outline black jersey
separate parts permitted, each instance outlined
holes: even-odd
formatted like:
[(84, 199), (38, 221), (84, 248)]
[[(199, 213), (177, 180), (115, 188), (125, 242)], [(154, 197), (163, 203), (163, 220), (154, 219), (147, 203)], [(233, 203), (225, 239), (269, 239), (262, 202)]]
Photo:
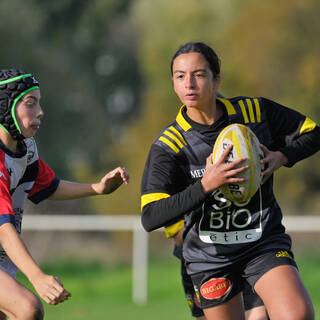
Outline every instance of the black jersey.
[(195, 123), (187, 115), (183, 105), (174, 121), (162, 131), (151, 147), (143, 174), (141, 192), (142, 224), (148, 232), (160, 227), (171, 225), (184, 217), (185, 223), (183, 254), (190, 274), (226, 266), (255, 252), (276, 249), (290, 250), (291, 241), (281, 223), (282, 213), (273, 193), (273, 177), (269, 178), (246, 205), (240, 206), (227, 199), (217, 190), (209, 195), (204, 194), (200, 182), (204, 172), (207, 158), (212, 152), (215, 141), (218, 135), (225, 126), (234, 123), (244, 124), (251, 128), (261, 143), (271, 150), (280, 151), (288, 158), (287, 166), (292, 166), (298, 161), (311, 155), (320, 149), (320, 128), (311, 120), (302, 114), (264, 98), (235, 97), (231, 99), (217, 98), (217, 102), (224, 110), (223, 116), (211, 126), (206, 126)]

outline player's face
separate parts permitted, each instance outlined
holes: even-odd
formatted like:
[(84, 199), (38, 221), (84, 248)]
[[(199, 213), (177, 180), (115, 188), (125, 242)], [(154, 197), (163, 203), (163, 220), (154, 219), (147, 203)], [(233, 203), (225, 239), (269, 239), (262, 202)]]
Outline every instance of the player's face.
[(18, 103), (15, 110), (16, 119), (21, 130), (22, 135), (27, 138), (34, 136), (40, 126), (40, 119), (43, 115), (42, 109), (40, 105), (40, 90), (36, 89), (31, 91), (22, 97)]
[(201, 53), (192, 52), (192, 53), (181, 54), (174, 60), (173, 67), (173, 74), (172, 78), (174, 89), (182, 103), (189, 107), (197, 107), (202, 108), (212, 104), (215, 96), (214, 93), (218, 88), (220, 83), (220, 78), (218, 75), (215, 80), (212, 72), (207, 61)]

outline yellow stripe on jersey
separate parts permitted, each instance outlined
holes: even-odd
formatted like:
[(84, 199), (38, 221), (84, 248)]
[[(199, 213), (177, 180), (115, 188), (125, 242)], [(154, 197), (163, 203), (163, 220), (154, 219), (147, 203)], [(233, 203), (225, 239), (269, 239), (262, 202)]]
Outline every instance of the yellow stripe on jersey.
[(251, 123), (255, 123), (255, 119), (253, 111), (253, 107), (252, 104), (251, 99), (246, 99), (246, 102), (248, 106), (250, 121)]
[(180, 149), (176, 146), (173, 144), (175, 143), (173, 143), (166, 138), (162, 136), (158, 139), (161, 141), (166, 144), (176, 153), (178, 153)]
[(176, 142), (178, 146), (182, 149), (184, 146), (180, 140), (172, 133), (166, 130), (165, 132), (164, 130), (164, 134), (166, 135)]
[(255, 105), (257, 120), (257, 122), (261, 122), (261, 112), (259, 102), (257, 98), (254, 98), (253, 100)]
[(166, 238), (171, 238), (175, 236), (184, 226), (184, 220), (181, 220), (176, 223), (167, 227), (165, 227), (165, 232)]
[(187, 145), (186, 141), (185, 140), (181, 134), (177, 129), (172, 126), (170, 126), (169, 129), (176, 134), (185, 145)]
[(184, 104), (180, 109), (178, 114), (176, 118), (176, 120), (179, 125), (184, 131), (189, 131), (187, 130), (191, 129), (191, 125), (185, 120), (182, 114), (182, 110), (185, 106)]
[(222, 102), (225, 106), (229, 116), (230, 115), (236, 114), (235, 108), (233, 106), (229, 100), (223, 98), (217, 97), (218, 100)]
[(143, 208), (143, 207), (148, 204), (152, 202), (153, 202), (166, 198), (170, 197), (170, 195), (165, 193), (148, 193), (150, 194), (145, 194), (141, 196), (141, 212)]
[(237, 103), (239, 103), (243, 116), (244, 120), (245, 123), (249, 123), (249, 120), (247, 112), (244, 104), (242, 100), (241, 100)]
[(307, 117), (306, 118), (300, 130), (299, 135), (312, 131), (316, 126), (317, 125), (314, 121)]

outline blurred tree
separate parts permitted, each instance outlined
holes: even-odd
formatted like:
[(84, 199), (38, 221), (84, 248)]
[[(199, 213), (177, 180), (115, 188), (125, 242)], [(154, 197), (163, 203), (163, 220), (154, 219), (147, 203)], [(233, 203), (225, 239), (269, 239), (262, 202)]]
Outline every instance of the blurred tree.
[[(301, 111), (316, 121), (320, 119), (319, 103), (320, 95), (317, 89), (320, 75), (318, 31), (320, 24), (317, 14), (320, 4), (317, 0), (300, 1), (296, 0), (275, 1), (197, 0), (172, 1), (168, 0), (91, 0), (31, 0), (27, 2), (12, 0), (0, 2), (1, 58), (3, 67), (14, 66), (32, 71), (40, 78), (43, 98), (42, 103), (46, 113), (44, 124), (37, 138), (42, 156), (64, 177), (85, 180), (97, 178), (105, 171), (118, 164), (127, 166), (131, 174), (131, 182), (128, 188), (122, 188), (110, 197), (94, 198), (90, 203), (90, 211), (96, 213), (138, 213), (140, 204), (140, 183), (142, 172), (150, 145), (163, 127), (174, 119), (180, 104), (171, 87), (170, 63), (172, 55), (180, 45), (188, 41), (205, 41), (214, 47), (221, 58), (223, 80), (221, 90), (227, 96), (245, 95), (264, 96)], [(282, 205), (288, 208), (288, 212), (305, 213), (320, 212), (320, 171), (315, 169), (318, 155), (289, 170), (283, 169), (277, 173), (277, 193)]]
[[(221, 58), (223, 80), (221, 90), (227, 96), (245, 95), (264, 96), (301, 111), (319, 122), (319, 95), (316, 84), (319, 83), (319, 43), (318, 39), (319, 21), (316, 14), (319, 10), (319, 1), (313, 0), (304, 2), (287, 0), (280, 2), (273, 0), (269, 1), (205, 0), (201, 1), (195, 0), (176, 1), (166, 0), (136, 0), (133, 5), (131, 15), (136, 25), (139, 36), (139, 61), (144, 80), (141, 117), (130, 125), (121, 143), (114, 145), (112, 152), (116, 157), (126, 159), (132, 176), (132, 180), (126, 204), (127, 212), (138, 212), (140, 203), (139, 195), (141, 175), (150, 145), (163, 127), (175, 118), (179, 105), (171, 86), (169, 67), (172, 55), (180, 45), (188, 41), (205, 41), (214, 47)], [(282, 169), (277, 174), (277, 194), (287, 213), (309, 214), (319, 212), (319, 170), (315, 171), (318, 155), (289, 169)], [(107, 200), (110, 206), (115, 207), (124, 197), (120, 191)]]
[[(225, 32), (225, 41), (222, 47), (222, 68), (225, 75), (223, 89), (226, 94), (264, 96), (283, 104), (303, 113), (319, 123), (320, 117), (320, 95), (317, 85), (320, 80), (320, 64), (319, 60), (320, 46), (317, 32), (320, 28), (320, 22), (316, 14), (320, 9), (320, 1), (312, 0), (302, 2), (285, 0), (280, 2), (273, 0), (271, 1), (247, 1), (238, 13), (237, 18), (234, 22)], [(296, 165), (291, 169), (282, 169), (277, 172), (275, 187), (280, 203), (287, 208), (286, 212), (298, 214), (312, 214), (320, 211), (320, 172), (317, 168), (319, 154)]]
[(95, 0), (91, 1), (77, 0), (31, 0), (27, 2), (13, 0), (0, 2), (1, 52), (1, 63), (3, 68), (11, 67), (20, 68), (33, 73), (39, 78), (42, 92), (42, 104), (45, 114), (40, 132), (36, 137), (41, 155), (55, 170), (57, 175), (69, 179), (80, 179), (84, 181), (91, 181), (117, 165), (119, 161), (109, 150), (110, 143), (116, 143), (126, 128), (126, 122), (135, 117), (139, 109), (140, 75), (135, 54), (136, 35), (132, 31), (128, 11), (131, 0)]
[(2, 2), (0, 6), (1, 28), (7, 31), (0, 34), (2, 46), (1, 55), (2, 65), (27, 69), (36, 74), (40, 80), (42, 92), (42, 103), (46, 114), (43, 127), (37, 139), (43, 155), (48, 159), (54, 159), (57, 172), (72, 177), (79, 163), (86, 164), (89, 170), (102, 169), (115, 162), (112, 156), (106, 152), (106, 146), (120, 135), (126, 123), (137, 111), (139, 96), (140, 77), (135, 56), (135, 35), (129, 32), (131, 28), (126, 17), (130, 0), (89, 1), (67, 0), (50, 1), (34, 0), (27, 3), (14, 0), (10, 2)]
[[(140, 184), (142, 173), (149, 148), (163, 127), (173, 121), (180, 107), (180, 103), (172, 90), (170, 68), (171, 57), (179, 46), (187, 41), (200, 40), (214, 44), (220, 37), (219, 33), (214, 31), (226, 24), (235, 13), (237, 6), (230, 9), (231, 0), (217, 1), (220, 9), (215, 11), (210, 0), (199, 1), (195, 0), (176, 1), (166, 0), (157, 1), (137, 0), (132, 5), (131, 15), (139, 35), (138, 50), (139, 63), (144, 80), (142, 90), (142, 102), (140, 118), (132, 122), (120, 143), (113, 145), (112, 154), (119, 159), (125, 159), (131, 176), (130, 186), (128, 190), (121, 189), (109, 198), (102, 198), (92, 201), (92, 206), (96, 206), (96, 212), (108, 207), (113, 208), (113, 212), (120, 212), (135, 213), (140, 213)], [(121, 207), (116, 205), (122, 202), (125, 196), (126, 200)]]

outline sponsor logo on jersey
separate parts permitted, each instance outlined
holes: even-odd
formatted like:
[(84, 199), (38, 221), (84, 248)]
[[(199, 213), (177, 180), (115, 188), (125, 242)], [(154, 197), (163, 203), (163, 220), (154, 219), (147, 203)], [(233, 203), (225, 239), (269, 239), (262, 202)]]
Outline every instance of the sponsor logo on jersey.
[(211, 279), (204, 283), (200, 288), (200, 292), (203, 297), (208, 300), (211, 300), (218, 299), (225, 295), (230, 291), (231, 287), (231, 283), (228, 279), (224, 278), (211, 278)]
[(202, 207), (202, 216), (199, 225), (199, 236), (201, 240), (206, 243), (225, 244), (231, 244), (248, 243), (256, 241), (262, 236), (262, 217), (265, 211), (255, 212), (251, 212), (249, 208), (240, 206), (226, 198), (220, 191), (215, 191), (210, 198), (207, 198)]
[(278, 258), (285, 257), (292, 259), (293, 259), (291, 255), (285, 250), (280, 250), (282, 251), (278, 251), (276, 254), (277, 259)]
[(27, 157), (27, 163), (29, 163), (32, 159), (34, 156), (35, 152), (32, 150), (28, 150)]
[(201, 169), (191, 170), (190, 172), (191, 178), (196, 179), (200, 178), (204, 175), (205, 169), (203, 168)]

